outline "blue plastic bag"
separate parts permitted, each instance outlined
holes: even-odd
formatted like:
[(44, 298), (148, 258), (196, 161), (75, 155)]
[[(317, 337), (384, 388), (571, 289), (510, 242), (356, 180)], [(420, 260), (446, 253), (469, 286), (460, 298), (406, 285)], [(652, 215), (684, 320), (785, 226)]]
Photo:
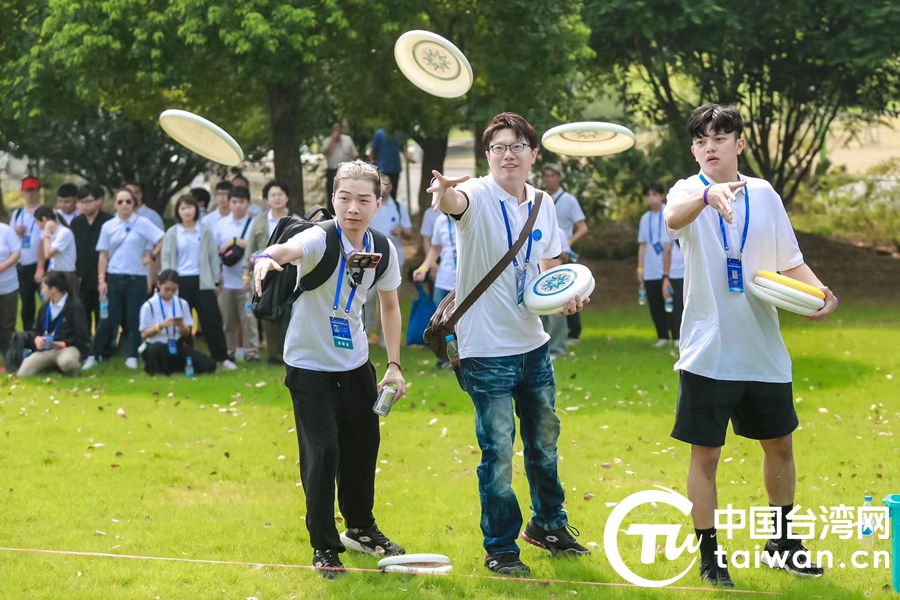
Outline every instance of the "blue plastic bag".
[(417, 289), (419, 294), (418, 299), (413, 301), (407, 331), (407, 338), (406, 342), (408, 346), (415, 345), (425, 345), (424, 337), (424, 332), (437, 308), (436, 303), (427, 295), (422, 284), (417, 284)]

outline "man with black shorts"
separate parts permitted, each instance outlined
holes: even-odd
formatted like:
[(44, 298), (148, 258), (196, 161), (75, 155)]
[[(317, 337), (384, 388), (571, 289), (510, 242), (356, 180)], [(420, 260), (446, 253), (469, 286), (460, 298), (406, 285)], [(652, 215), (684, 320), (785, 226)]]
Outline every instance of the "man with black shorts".
[(694, 109), (687, 126), (693, 141), (691, 150), (701, 169), (698, 174), (677, 182), (668, 195), (664, 216), (669, 237), (679, 240), (685, 257), (685, 309), (681, 332), (681, 356), (674, 369), (681, 374), (673, 437), (692, 445), (687, 487), (701, 552), (700, 575), (709, 584), (733, 587), (724, 558), (718, 556), (714, 515), (716, 507), (716, 470), (730, 419), (736, 434), (759, 441), (764, 453), (763, 472), (768, 499), (780, 525), (781, 536), (767, 541), (761, 561), (774, 567), (773, 553), (787, 560), (777, 567), (802, 576), (820, 577), (825, 571), (811, 561), (800, 540), (787, 539), (796, 486), (791, 434), (799, 425), (793, 402), (791, 360), (781, 335), (776, 308), (743, 291), (759, 270), (774, 271), (821, 289), (826, 295), (825, 306), (807, 319), (820, 322), (838, 307), (838, 299), (825, 287), (805, 263), (781, 198), (767, 181), (738, 174), (738, 158), (744, 148), (742, 117), (735, 107), (710, 104)]

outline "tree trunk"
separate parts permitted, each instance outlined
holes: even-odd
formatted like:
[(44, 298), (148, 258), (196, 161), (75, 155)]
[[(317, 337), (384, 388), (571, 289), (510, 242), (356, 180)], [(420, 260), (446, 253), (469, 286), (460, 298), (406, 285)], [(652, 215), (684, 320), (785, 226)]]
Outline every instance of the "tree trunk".
[(416, 141), (423, 150), (422, 167), (422, 175), (418, 198), (420, 214), (425, 210), (431, 210), (432, 196), (426, 191), (432, 178), (431, 172), (436, 170), (444, 175), (444, 164), (447, 152), (448, 131), (437, 137), (426, 138), (417, 136)]
[(3, 199), (3, 194), (2, 185), (0, 185), (0, 217), (5, 221), (7, 216), (8, 216), (6, 208)]
[(302, 115), (301, 100), (301, 84), (297, 82), (288, 84), (272, 84), (267, 87), (275, 176), (288, 184), (290, 188), (290, 210), (303, 215), (305, 209), (303, 187), (303, 174), (300, 151)]

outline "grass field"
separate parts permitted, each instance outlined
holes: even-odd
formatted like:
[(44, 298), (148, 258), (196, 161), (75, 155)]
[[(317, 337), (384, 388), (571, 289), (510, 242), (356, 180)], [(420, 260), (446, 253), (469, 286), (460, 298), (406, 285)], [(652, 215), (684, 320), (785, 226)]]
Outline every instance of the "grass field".
[[(0, 383), (0, 546), (226, 561), (309, 565), (311, 555), (305, 528), (292, 413), (280, 369), (259, 367), (192, 380), (153, 378), (127, 371), (119, 359), (79, 378), (6, 379)], [(383, 530), (411, 551), (444, 553), (454, 560), (454, 574), (441, 578), (352, 573), (336, 582), (326, 582), (312, 572), (296, 569), (0, 552), (0, 598), (132, 599), (207, 598), (235, 599), (316, 598), (561, 598), (565, 597), (654, 598), (725, 597), (723, 592), (704, 593), (669, 589), (597, 588), (575, 583), (546, 584), (475, 578), (484, 575), (475, 470), (478, 460), (469, 399), (458, 388), (451, 373), (434, 371), (425, 350), (404, 349), (403, 360), (411, 385), (409, 398), (384, 420), (375, 513)], [(587, 311), (585, 338), (570, 357), (556, 362), (562, 431), (560, 474), (567, 492), (570, 521), (581, 530), (581, 542), (597, 542), (593, 556), (583, 560), (553, 560), (527, 544), (521, 553), (537, 578), (622, 583), (603, 553), (603, 529), (614, 502), (657, 484), (684, 492), (688, 447), (669, 438), (677, 388), (673, 353), (648, 348), (654, 337), (644, 308)], [(805, 506), (860, 505), (867, 490), (879, 499), (900, 489), (897, 473), (899, 439), (892, 432), (900, 414), (900, 327), (894, 307), (844, 306), (833, 321), (817, 325), (783, 313), (783, 330), (794, 359), (795, 395), (802, 427), (795, 439), (799, 479), (797, 502)], [(882, 595), (891, 571), (849, 569), (849, 556), (860, 544), (830, 537), (807, 545), (835, 553), (835, 567), (822, 580), (798, 580), (779, 572), (731, 569), (740, 589), (780, 593), (783, 597), (860, 598)], [(719, 505), (766, 505), (758, 445), (730, 434), (719, 471)], [(639, 567), (639, 541), (619, 535), (626, 563), (644, 576), (665, 579), (685, 569), (690, 559)], [(662, 505), (648, 520), (683, 524), (682, 539), (690, 520)], [(514, 485), (527, 512), (527, 484), (519, 461)], [(726, 543), (726, 549), (754, 549), (745, 530)], [(374, 558), (344, 554), (348, 567), (375, 568)], [(694, 569), (676, 585), (699, 585)], [(888, 541), (879, 541), (875, 549), (889, 549)]]

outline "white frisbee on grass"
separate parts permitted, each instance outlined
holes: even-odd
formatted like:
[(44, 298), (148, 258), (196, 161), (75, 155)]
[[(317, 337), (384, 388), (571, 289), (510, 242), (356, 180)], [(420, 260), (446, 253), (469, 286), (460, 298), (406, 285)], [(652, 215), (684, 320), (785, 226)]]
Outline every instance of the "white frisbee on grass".
[(557, 154), (584, 157), (603, 156), (623, 152), (633, 147), (635, 143), (635, 135), (629, 128), (617, 124), (604, 122), (577, 122), (556, 126), (547, 131), (542, 137), (542, 143), (543, 147)]
[(186, 148), (212, 161), (229, 166), (238, 166), (244, 161), (244, 152), (232, 136), (212, 122), (196, 114), (176, 109), (171, 109), (160, 113), (159, 122), (164, 131), (177, 142)]
[(474, 81), (473, 71), (469, 62), (463, 53), (450, 41), (429, 31), (415, 30), (402, 34), (395, 43), (394, 54), (398, 66), (403, 74), (415, 85), (427, 93), (444, 98), (457, 98), (468, 92)]
[(408, 554), (404, 555), (387, 557), (378, 562), (378, 568), (385, 572), (392, 573), (433, 574), (446, 574), (452, 571), (450, 560), (447, 556), (436, 554)]
[(527, 284), (524, 294), (524, 301), (526, 308), (533, 313), (540, 315), (548, 315), (555, 314), (562, 309), (565, 303), (577, 295), (583, 300), (591, 295), (595, 286), (595, 281), (590, 270), (584, 265), (572, 263), (555, 267), (544, 272)]

